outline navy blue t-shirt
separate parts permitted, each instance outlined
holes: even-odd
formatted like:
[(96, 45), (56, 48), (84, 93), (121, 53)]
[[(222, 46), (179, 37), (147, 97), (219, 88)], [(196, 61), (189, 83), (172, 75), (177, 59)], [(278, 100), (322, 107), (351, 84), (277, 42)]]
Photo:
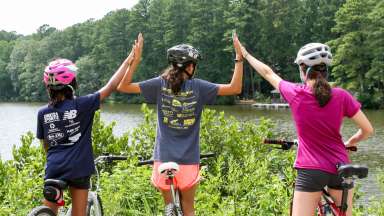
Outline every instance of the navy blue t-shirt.
[(200, 159), (199, 156), (200, 151), (199, 146), (199, 140), (200, 122), (203, 105), (214, 103), (217, 96), (218, 88), (216, 84), (199, 79), (193, 79), (184, 81), (181, 87), (181, 92), (177, 95), (172, 94), (171, 88), (167, 88), (166, 80), (160, 77), (156, 77), (139, 83), (142, 94), (148, 103), (157, 103), (157, 111), (158, 117), (156, 142), (154, 152), (154, 159), (164, 162), (172, 161), (182, 164), (198, 164)]
[(45, 178), (55, 178), (67, 180), (89, 176), (95, 172), (95, 168), (92, 147), (91, 135), (94, 115), (100, 106), (100, 93), (95, 93), (85, 96), (77, 97), (72, 100), (64, 100), (53, 107), (48, 105), (42, 108), (38, 111), (37, 124), (37, 138), (44, 140), (48, 144), (47, 161), (45, 171)]

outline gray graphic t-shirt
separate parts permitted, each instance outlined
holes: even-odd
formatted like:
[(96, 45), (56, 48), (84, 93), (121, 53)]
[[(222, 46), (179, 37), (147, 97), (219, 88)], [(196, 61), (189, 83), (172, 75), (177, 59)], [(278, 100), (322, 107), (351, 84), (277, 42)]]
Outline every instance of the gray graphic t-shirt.
[(195, 79), (187, 80), (182, 84), (181, 91), (178, 95), (173, 95), (171, 89), (167, 87), (166, 81), (162, 77), (157, 77), (139, 83), (142, 94), (148, 103), (157, 103), (157, 108), (158, 120), (156, 142), (154, 150), (154, 159), (164, 162), (173, 161), (182, 164), (199, 164), (199, 138), (200, 122), (203, 105), (214, 103), (218, 90), (218, 85), (199, 79)]

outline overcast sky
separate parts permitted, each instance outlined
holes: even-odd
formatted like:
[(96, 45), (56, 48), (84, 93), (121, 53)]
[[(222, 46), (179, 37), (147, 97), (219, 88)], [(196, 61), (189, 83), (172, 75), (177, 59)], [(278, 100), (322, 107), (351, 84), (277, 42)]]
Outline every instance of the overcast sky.
[(39, 26), (46, 24), (59, 29), (63, 29), (77, 23), (83, 22), (91, 18), (99, 19), (109, 12), (113, 10), (124, 8), (130, 8), (136, 4), (139, 0), (60, 0), (62, 1), (54, 0), (0, 0), (1, 5), (0, 8), (0, 30), (11, 31), (15, 31), (18, 33), (25, 35), (34, 33)]

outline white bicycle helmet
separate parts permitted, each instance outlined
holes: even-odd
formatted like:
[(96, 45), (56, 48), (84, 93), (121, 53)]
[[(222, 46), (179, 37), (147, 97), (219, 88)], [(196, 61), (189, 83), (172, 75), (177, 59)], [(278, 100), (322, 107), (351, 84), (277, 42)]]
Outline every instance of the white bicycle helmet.
[(330, 66), (332, 62), (332, 55), (329, 46), (321, 43), (310, 43), (305, 45), (298, 51), (298, 53), (295, 62), (296, 64), (300, 65), (303, 63), (306, 65), (312, 67), (310, 66), (318, 65), (323, 63), (327, 65), (328, 66)]

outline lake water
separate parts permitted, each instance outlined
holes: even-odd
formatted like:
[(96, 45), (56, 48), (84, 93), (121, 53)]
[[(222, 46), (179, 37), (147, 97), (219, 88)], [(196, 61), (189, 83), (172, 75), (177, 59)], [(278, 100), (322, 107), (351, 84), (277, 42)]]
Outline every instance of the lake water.
[[(37, 110), (44, 104), (40, 103), (0, 103), (0, 155), (2, 160), (7, 160), (12, 158), (11, 153), (13, 145), (20, 145), (20, 137), (28, 131), (36, 132), (36, 120)], [(369, 178), (362, 181), (364, 191), (371, 196), (377, 194), (378, 188), (376, 182), (376, 178), (378, 170), (383, 167), (384, 159), (384, 111), (380, 110), (376, 111), (372, 110), (366, 110), (365, 112), (375, 128), (375, 135), (368, 140), (360, 143), (358, 152), (352, 155), (352, 160), (356, 163), (368, 165), (370, 171)], [(287, 134), (288, 137), (294, 137), (294, 126), (291, 118), (289, 109), (283, 110), (262, 110), (253, 108), (250, 106), (211, 106), (210, 108), (220, 111), (224, 111), (228, 115), (232, 115), (241, 120), (257, 122), (261, 117), (271, 118), (277, 125), (276, 130)], [(140, 105), (122, 104), (102, 104), (101, 117), (105, 122), (117, 121), (114, 131), (115, 135), (120, 135), (128, 130), (133, 128), (142, 121), (143, 116), (140, 110)], [(342, 132), (345, 139), (352, 135), (357, 130), (352, 121), (346, 120), (343, 126)]]

